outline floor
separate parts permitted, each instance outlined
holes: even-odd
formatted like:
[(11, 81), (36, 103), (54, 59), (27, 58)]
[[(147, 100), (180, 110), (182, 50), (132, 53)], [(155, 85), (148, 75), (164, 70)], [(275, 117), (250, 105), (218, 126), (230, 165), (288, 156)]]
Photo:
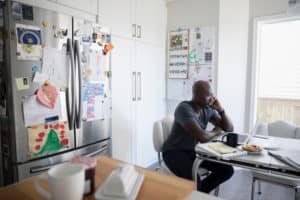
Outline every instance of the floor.
[[(250, 200), (251, 196), (252, 178), (251, 171), (239, 168), (236, 168), (233, 177), (225, 183), (221, 185), (219, 193), (219, 197), (225, 200)], [(257, 189), (257, 183), (256, 186), (256, 190), (254, 200), (294, 200), (294, 196), (295, 194), (293, 189), (269, 183), (261, 182), (261, 186), (262, 194), (258, 196)], [(156, 170), (158, 169), (158, 162), (148, 167), (149, 169)], [(300, 200), (300, 194), (297, 199)], [(213, 191), (212, 194), (213, 196)]]
[[(241, 169), (236, 169), (234, 175), (230, 180), (225, 183), (221, 185), (220, 189), (219, 196), (220, 197), (227, 200), (250, 200), (251, 188), (252, 180), (251, 173), (252, 172)], [(256, 191), (254, 198), (256, 200), (294, 200), (294, 190), (290, 188), (280, 186), (268, 183), (263, 183), (262, 181), (261, 185), (262, 189), (262, 193), (260, 196)], [(256, 190), (257, 188), (257, 183), (256, 185)]]

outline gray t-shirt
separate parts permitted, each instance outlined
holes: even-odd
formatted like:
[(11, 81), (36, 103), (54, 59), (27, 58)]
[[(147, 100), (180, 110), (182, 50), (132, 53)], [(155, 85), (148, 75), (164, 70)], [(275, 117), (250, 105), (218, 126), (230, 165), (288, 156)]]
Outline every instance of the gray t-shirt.
[(194, 150), (195, 145), (197, 144), (197, 140), (189, 133), (184, 129), (184, 125), (188, 122), (192, 121), (196, 121), (200, 126), (201, 128), (205, 130), (207, 126), (208, 122), (210, 122), (220, 115), (211, 107), (206, 107), (202, 108), (202, 111), (199, 117), (197, 115), (192, 106), (192, 102), (190, 101), (182, 101), (177, 107), (175, 111), (175, 116), (174, 121), (171, 132), (169, 136), (165, 142), (163, 146), (162, 151), (179, 150)]

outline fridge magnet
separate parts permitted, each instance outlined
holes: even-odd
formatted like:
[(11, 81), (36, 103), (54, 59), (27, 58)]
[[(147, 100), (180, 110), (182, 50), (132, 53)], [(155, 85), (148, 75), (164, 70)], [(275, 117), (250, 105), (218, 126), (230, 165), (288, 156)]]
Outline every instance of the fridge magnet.
[(37, 125), (28, 127), (27, 129), (28, 135), (28, 140), (29, 152), (31, 156), (31, 157), (35, 157), (50, 154), (61, 150), (69, 147), (70, 139), (69, 131), (68, 127), (68, 123), (66, 121), (64, 122), (57, 122)]
[(37, 91), (37, 100), (43, 105), (48, 107), (49, 108), (53, 109), (55, 107), (55, 103), (58, 95), (57, 89), (53, 86), (48, 83), (46, 83), (42, 88)]
[(11, 2), (11, 6), (12, 16), (14, 20), (21, 20), (22, 18), (22, 8), (20, 3), (16, 2), (12, 1), (14, 2)]
[(40, 67), (35, 65), (35, 66), (32, 67), (32, 72), (38, 72), (42, 69)]
[(40, 27), (33, 26), (20, 24), (16, 24), (17, 47), (17, 58), (20, 60), (37, 60), (41, 59), (42, 55), (41, 36), (41, 31)]
[(115, 47), (111, 44), (107, 44), (104, 46), (103, 53), (104, 55), (108, 55), (106, 54), (114, 48)]
[(30, 88), (29, 83), (29, 78), (27, 77), (19, 77), (21, 78), (16, 78), (16, 84), (17, 90), (25, 90)]
[(34, 19), (33, 14), (33, 7), (31, 6), (22, 4), (22, 15), (23, 19), (28, 20), (32, 20)]

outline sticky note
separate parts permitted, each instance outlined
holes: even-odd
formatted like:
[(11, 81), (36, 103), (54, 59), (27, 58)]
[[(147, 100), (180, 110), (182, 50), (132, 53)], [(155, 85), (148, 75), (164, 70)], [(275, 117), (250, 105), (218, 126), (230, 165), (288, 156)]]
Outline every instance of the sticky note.
[(17, 90), (23, 90), (28, 89), (30, 88), (29, 83), (29, 78), (27, 77), (19, 77), (21, 78), (16, 78), (16, 84)]

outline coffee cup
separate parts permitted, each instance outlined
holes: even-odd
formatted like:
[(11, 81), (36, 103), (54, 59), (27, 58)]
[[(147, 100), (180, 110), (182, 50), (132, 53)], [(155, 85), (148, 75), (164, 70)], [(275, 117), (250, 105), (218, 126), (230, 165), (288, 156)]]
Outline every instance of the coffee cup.
[[(238, 134), (234, 133), (227, 133), (227, 134), (223, 136), (221, 140), (227, 145), (231, 146), (232, 147), (236, 147), (238, 144)], [(224, 140), (226, 137), (226, 142), (224, 142)]]
[[(40, 194), (48, 199), (57, 200), (81, 200), (83, 196), (84, 190), (84, 180), (85, 166), (80, 164), (64, 163), (57, 165), (48, 170), (47, 174), (42, 174), (37, 177), (35, 181), (35, 185), (36, 189)], [(42, 187), (41, 188), (40, 181), (41, 179), (48, 180), (49, 186), (50, 191), (48, 191)]]

